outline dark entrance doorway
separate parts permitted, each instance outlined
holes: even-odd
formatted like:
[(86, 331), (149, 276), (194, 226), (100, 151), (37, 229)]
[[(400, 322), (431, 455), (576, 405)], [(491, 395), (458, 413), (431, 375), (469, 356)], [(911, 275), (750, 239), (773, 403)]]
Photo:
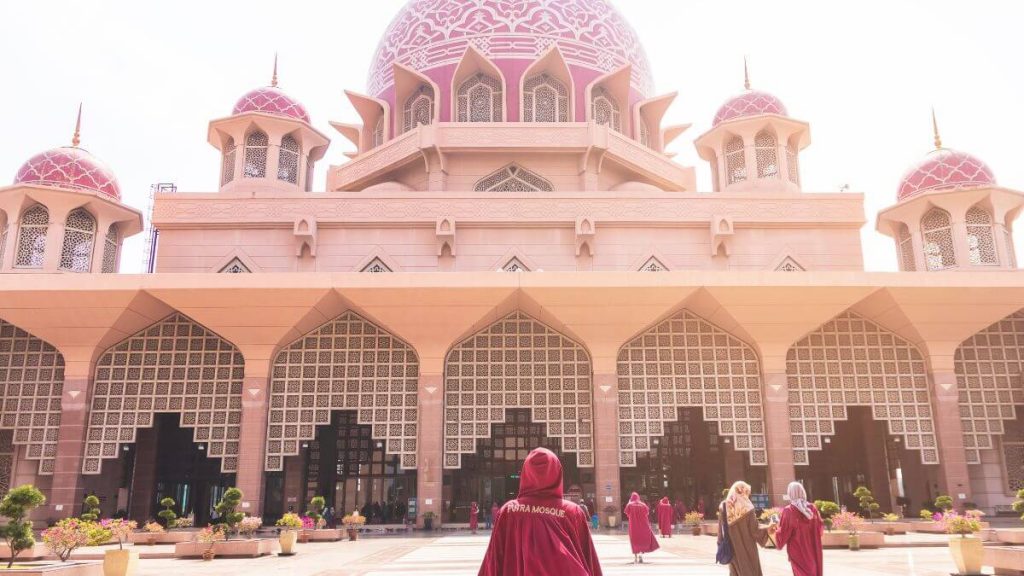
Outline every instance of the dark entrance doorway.
[(573, 486), (578, 487), (580, 492), (586, 494), (593, 494), (593, 471), (582, 474), (577, 466), (575, 453), (562, 454), (560, 441), (546, 436), (546, 425), (531, 421), (529, 409), (507, 409), (505, 422), (493, 425), (491, 437), (478, 441), (478, 449), (475, 454), (462, 456), (462, 469), (444, 472), (444, 494), (446, 505), (445, 519), (450, 522), (468, 522), (470, 504), (475, 501), (486, 514), (494, 502), (501, 504), (517, 497), (521, 470), (526, 457), (533, 448), (544, 447), (558, 454), (563, 466), (564, 489), (567, 494)]
[(371, 426), (359, 424), (355, 411), (340, 411), (333, 414), (331, 424), (318, 428), (316, 439), (309, 443), (306, 458), (305, 502), (302, 506), (315, 496), (323, 496), (328, 506), (333, 507), (337, 517), (357, 509), (372, 523), (396, 524), (405, 522), (408, 500), (416, 496), (416, 471), (399, 468), (399, 456), (387, 454), (384, 441), (373, 438)]
[(194, 429), (179, 426), (180, 414), (174, 413), (155, 414), (153, 430), (156, 436), (156, 481), (153, 500), (149, 503), (152, 514), (163, 509), (158, 503), (166, 496), (176, 501), (176, 512), (180, 516), (194, 515), (197, 527), (210, 522), (213, 507), (220, 499), (227, 488), (234, 485), (236, 475), (221, 473), (221, 459), (207, 457), (204, 444), (193, 442)]
[(750, 467), (747, 453), (734, 450), (730, 437), (720, 436), (717, 423), (704, 421), (701, 407), (680, 407), (677, 413), (677, 420), (664, 425), (665, 435), (652, 439), (652, 450), (638, 455), (636, 467), (621, 467), (622, 502), (627, 501), (634, 490), (651, 506), (666, 495), (674, 503), (679, 499), (691, 510), (697, 510), (703, 500), (705, 513), (709, 518), (722, 496), (722, 490), (737, 480), (744, 480), (751, 484), (754, 493), (765, 492), (765, 467)]

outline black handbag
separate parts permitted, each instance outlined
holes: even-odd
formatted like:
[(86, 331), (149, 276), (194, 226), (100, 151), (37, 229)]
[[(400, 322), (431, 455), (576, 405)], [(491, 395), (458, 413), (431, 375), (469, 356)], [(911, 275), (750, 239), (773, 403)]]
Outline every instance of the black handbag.
[(725, 502), (723, 502), (719, 517), (719, 536), (717, 544), (716, 561), (717, 564), (726, 565), (730, 564), (734, 555), (733, 549), (729, 535)]

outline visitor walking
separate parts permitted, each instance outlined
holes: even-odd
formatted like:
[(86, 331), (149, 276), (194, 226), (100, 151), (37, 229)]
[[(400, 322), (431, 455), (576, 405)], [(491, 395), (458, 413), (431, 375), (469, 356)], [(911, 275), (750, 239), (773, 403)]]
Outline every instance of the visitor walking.
[(686, 506), (682, 499), (677, 499), (674, 510), (675, 514), (675, 522), (682, 526), (685, 521), (685, 517), (688, 511)]
[(558, 457), (549, 450), (537, 447), (526, 457), (521, 474), (518, 498), (507, 502), (497, 514), (491, 539), (478, 576), (602, 576), (599, 560), (581, 508), (576, 504), (563, 499), (563, 469)]
[(674, 513), (674, 509), (668, 497), (664, 496), (656, 507), (656, 513), (660, 532), (662, 537), (667, 537), (671, 538)]
[(485, 529), (491, 530), (498, 508), (496, 502), (492, 502), (492, 506), (485, 512)]
[(793, 481), (788, 485), (787, 494), (790, 504), (783, 509), (776, 536), (776, 543), (779, 550), (786, 549), (794, 576), (823, 576), (822, 536), (824, 528), (819, 512), (814, 505), (808, 502), (805, 488), (798, 482)]
[(649, 520), (649, 507), (642, 502), (638, 493), (633, 492), (624, 510), (624, 514), (628, 521), (628, 532), (635, 563), (643, 563), (643, 554), (657, 550), (660, 546), (657, 542)]
[(476, 534), (478, 528), (478, 524), (479, 508), (477, 502), (473, 501), (475, 502), (471, 502), (469, 513), (469, 525), (472, 534)]
[(719, 545), (726, 536), (731, 541), (732, 557), (728, 564), (730, 568), (730, 576), (763, 576), (757, 548), (766, 544), (769, 534), (775, 532), (777, 525), (773, 524), (765, 528), (759, 527), (754, 507), (749, 498), (751, 491), (750, 485), (742, 481), (737, 481), (731, 487), (726, 498), (719, 507)]

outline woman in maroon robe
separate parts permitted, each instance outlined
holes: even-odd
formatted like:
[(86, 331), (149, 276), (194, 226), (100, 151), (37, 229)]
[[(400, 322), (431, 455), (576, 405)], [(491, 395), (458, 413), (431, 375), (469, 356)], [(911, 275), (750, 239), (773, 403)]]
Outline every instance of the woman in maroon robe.
[(660, 546), (657, 542), (649, 520), (649, 507), (642, 501), (637, 493), (633, 492), (629, 501), (624, 510), (624, 514), (628, 520), (628, 532), (635, 563), (643, 563), (642, 554), (657, 550)]
[(790, 504), (783, 509), (776, 537), (777, 549), (786, 548), (794, 576), (823, 576), (822, 536), (824, 528), (820, 515), (815, 506), (807, 501), (806, 491), (799, 482), (793, 482), (788, 485), (787, 494)]
[(478, 528), (478, 524), (479, 508), (477, 502), (472, 502), (470, 506), (469, 517), (469, 525), (472, 534), (476, 534)]
[(578, 505), (563, 499), (563, 475), (561, 463), (555, 453), (543, 448), (536, 448), (527, 456), (522, 469), (518, 498), (505, 503), (496, 518), (492, 536), (478, 576), (603, 576), (584, 512)]
[(673, 508), (667, 496), (664, 496), (656, 507), (656, 513), (659, 527), (662, 537), (671, 537), (674, 512)]
[(677, 500), (675, 504), (675, 519), (677, 523), (681, 523), (685, 521), (685, 517), (688, 511), (688, 510), (685, 504), (682, 500)]

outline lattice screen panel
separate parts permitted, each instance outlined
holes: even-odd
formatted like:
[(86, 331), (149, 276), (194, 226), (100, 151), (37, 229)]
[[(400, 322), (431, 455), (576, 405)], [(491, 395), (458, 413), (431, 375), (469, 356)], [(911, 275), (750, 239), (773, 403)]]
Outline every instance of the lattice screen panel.
[(411, 346), (356, 314), (348, 311), (282, 350), (275, 360), (271, 385), (270, 408), (265, 470), (282, 471), (285, 456), (299, 455), (301, 442), (314, 439), (317, 426), (330, 424), (332, 410), (356, 410), (359, 424), (372, 426), (372, 437), (385, 441), (387, 453), (399, 456), (402, 469), (416, 469), (418, 406), (418, 359)]
[(702, 407), (704, 420), (717, 423), (721, 435), (731, 437), (736, 450), (749, 453), (750, 464), (765, 465), (767, 461), (761, 395), (761, 379), (759, 362), (752, 348), (738, 339), (690, 312), (684, 310), (665, 320), (629, 342), (620, 349), (617, 361), (619, 408), (620, 465), (633, 467), (639, 453), (650, 451), (652, 440), (664, 435), (664, 423), (677, 420), (679, 407)]
[(777, 141), (774, 134), (765, 130), (758, 133), (755, 137), (755, 154), (757, 165), (758, 178), (780, 178), (778, 163), (778, 150)]
[(461, 455), (476, 453), (478, 439), (490, 437), (492, 424), (505, 422), (507, 408), (530, 408), (532, 422), (547, 424), (547, 437), (560, 439), (563, 452), (576, 454), (578, 467), (593, 467), (592, 420), (592, 379), (590, 357), (580, 345), (521, 312), (515, 312), (460, 343), (450, 351), (446, 360), (445, 381), (445, 445), (444, 468), (449, 469), (461, 468)]
[(105, 352), (98, 361), (83, 464), (83, 474), (100, 474), (103, 459), (117, 458), (120, 445), (135, 442), (138, 428), (152, 427), (154, 413), (180, 413), (180, 426), (193, 429), (194, 442), (206, 444), (206, 456), (220, 458), (222, 473), (237, 472), (244, 363), (242, 355), (233, 345), (182, 314), (176, 313), (166, 319), (128, 338)]
[(972, 465), (981, 463), (980, 450), (995, 448), (994, 438), (1005, 433), (1004, 420), (1015, 420), (1017, 406), (1024, 404), (1024, 386), (1021, 379), (1021, 374), (1024, 367), (1024, 309), (992, 325), (963, 342), (957, 349), (954, 358), (954, 363), (959, 395), (960, 414), (967, 462)]
[(869, 406), (875, 419), (886, 421), (889, 434), (902, 436), (906, 449), (920, 451), (922, 464), (935, 464), (939, 462), (924, 361), (916, 346), (854, 313), (844, 313), (810, 334), (789, 349), (787, 357), (790, 421), (795, 465), (809, 464), (809, 450), (822, 450), (822, 437), (834, 435), (834, 421), (848, 419), (847, 406)]
[(13, 433), (9, 430), (0, 430), (0, 494), (5, 494), (10, 490), (12, 477), (15, 452), (13, 441)]
[(1006, 487), (1008, 491), (1015, 493), (1024, 487), (1024, 444), (1015, 442), (1003, 442), (1002, 448), (1006, 473)]
[(63, 392), (64, 370), (64, 358), (53, 346), (9, 323), (0, 319), (0, 430), (13, 430), (12, 441), (14, 445), (26, 447), (25, 457), (38, 462), (39, 474), (52, 475), (61, 415), (61, 399)]

